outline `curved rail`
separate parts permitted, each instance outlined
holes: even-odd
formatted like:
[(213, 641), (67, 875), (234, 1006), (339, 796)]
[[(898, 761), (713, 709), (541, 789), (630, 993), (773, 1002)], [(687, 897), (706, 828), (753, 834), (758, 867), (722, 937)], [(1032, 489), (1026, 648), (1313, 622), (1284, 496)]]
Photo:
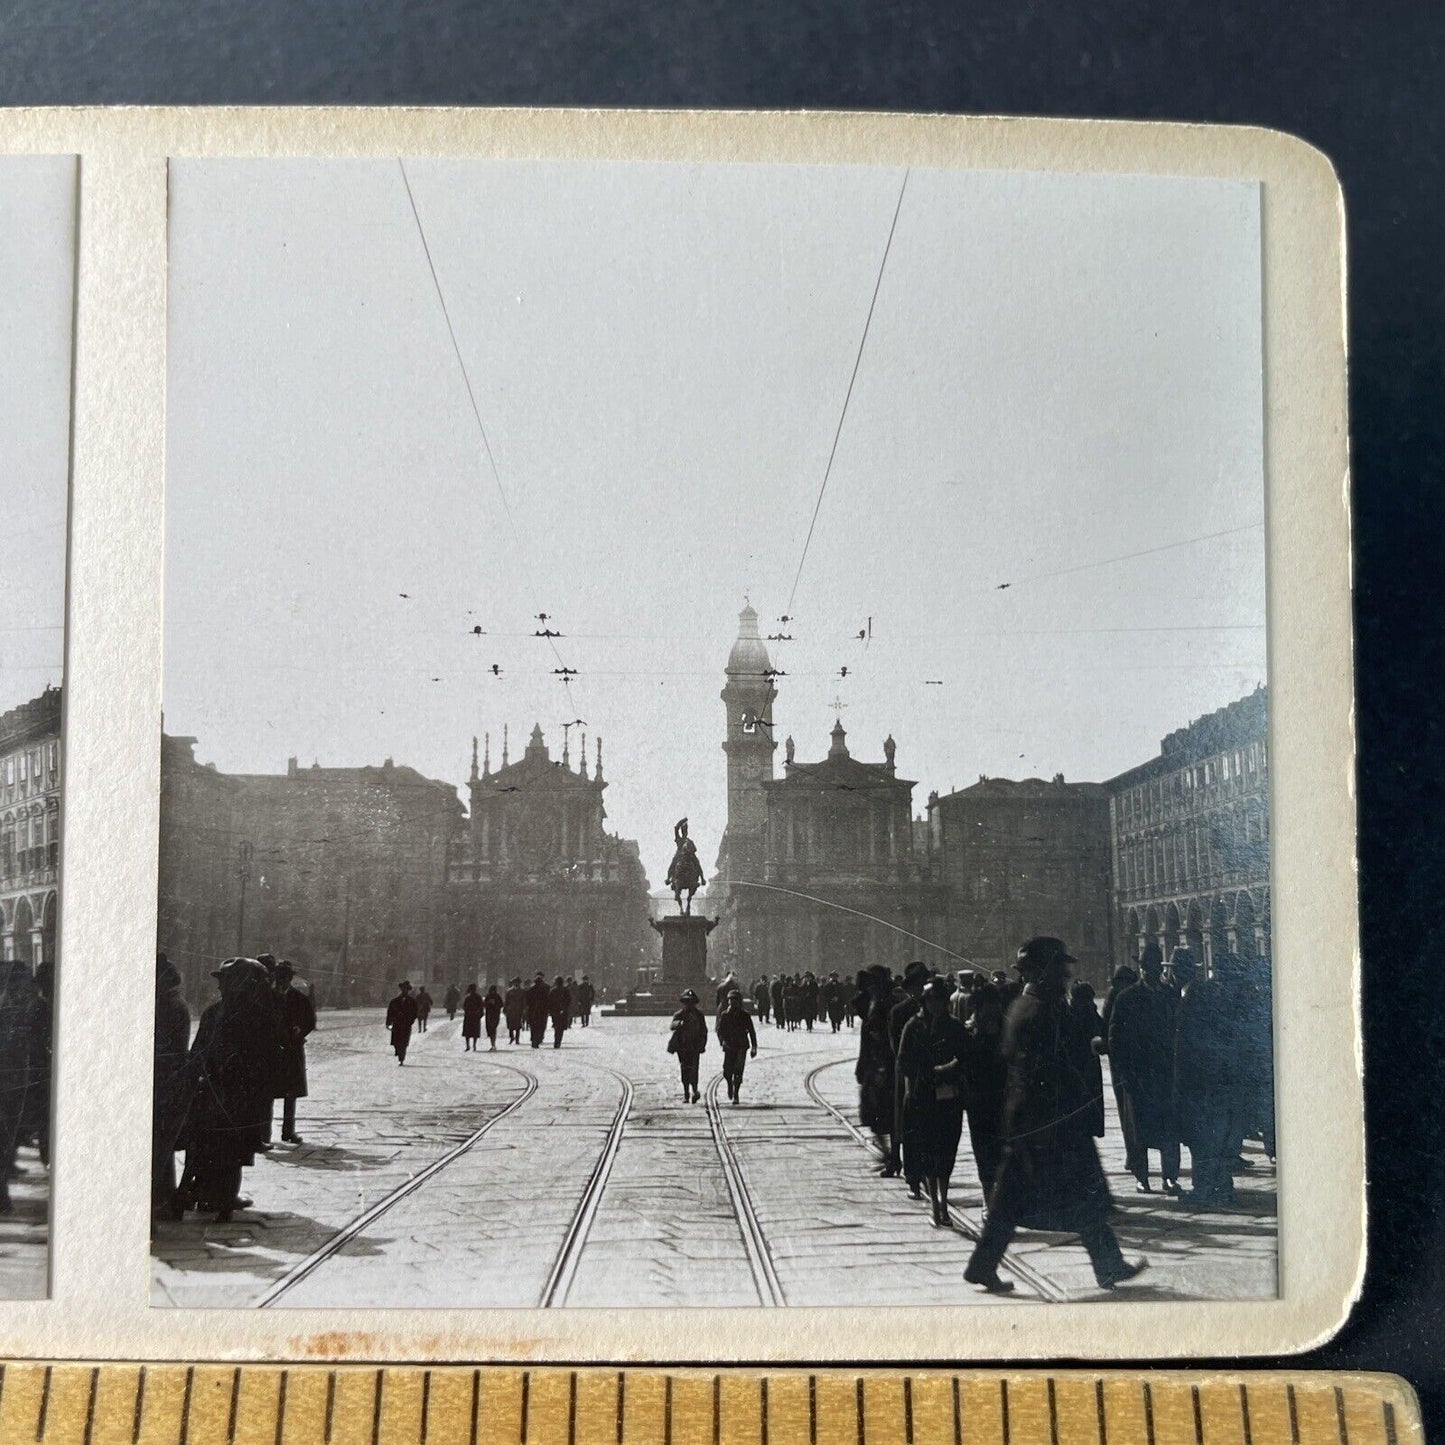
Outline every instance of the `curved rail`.
[[(837, 1107), (821, 1095), (816, 1084), (817, 1076), (826, 1070), (850, 1061), (846, 1059), (835, 1059), (816, 1067), (805, 1076), (804, 1086), (811, 1099), (835, 1119), (860, 1145), (880, 1158), (881, 1153), (876, 1144)], [(1064, 1302), (1068, 1296), (1057, 1285), (1027, 1263), (1006, 1256), (1000, 1267), (1003, 1272), (1011, 1275), (1046, 1301), (1057, 1303)], [(956, 1205), (949, 1205), (949, 1216), (956, 1228), (968, 1239), (977, 1242), (981, 1234), (981, 1225)]]
[(340, 1229), (318, 1248), (298, 1262), (270, 1287), (257, 1302), (257, 1307), (268, 1308), (342, 1249), (366, 1228), (475, 1146), (491, 1129), (518, 1109), (536, 1092), (540, 1082), (536, 1076), (517, 1066), (492, 1061), (496, 1067), (519, 1076), (524, 1080), (523, 1090), (463, 1141), (433, 1161)]
[(619, 1081), (622, 1092), (601, 1153), (592, 1171), (539, 1299), (541, 1308), (564, 1306), (617, 1154), (634, 1099), (634, 1085), (626, 1076), (603, 1065), (592, 1065)]
[(739, 1159), (723, 1124), (716, 1097), (723, 1077), (719, 1074), (713, 1077), (705, 1092), (705, 1108), (727, 1187), (761, 1304), (771, 1307), (786, 1305), (786, 1300), (749, 1192)]

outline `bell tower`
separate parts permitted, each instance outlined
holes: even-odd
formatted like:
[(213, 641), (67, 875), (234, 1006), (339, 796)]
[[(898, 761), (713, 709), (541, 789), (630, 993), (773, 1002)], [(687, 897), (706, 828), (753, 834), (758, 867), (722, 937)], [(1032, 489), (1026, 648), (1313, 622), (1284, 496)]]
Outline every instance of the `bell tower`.
[(759, 632), (757, 612), (746, 603), (739, 616), (738, 636), (730, 651), (726, 668), (726, 684), (720, 695), (726, 710), (726, 736), (723, 746), (727, 759), (728, 789), (728, 814), (720, 861), (725, 859), (729, 871), (736, 874), (761, 857), (767, 822), (767, 810), (763, 784), (773, 778), (774, 748), (772, 705), (776, 695), (769, 656)]

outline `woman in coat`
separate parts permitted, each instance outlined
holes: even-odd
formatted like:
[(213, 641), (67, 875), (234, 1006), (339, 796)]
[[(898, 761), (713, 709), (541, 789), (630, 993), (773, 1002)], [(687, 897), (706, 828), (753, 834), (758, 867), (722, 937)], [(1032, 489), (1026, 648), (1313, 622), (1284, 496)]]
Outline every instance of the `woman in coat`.
[(708, 1031), (706, 1020), (698, 1004), (698, 995), (689, 988), (680, 997), (682, 1007), (672, 1018), (668, 1050), (678, 1058), (685, 1102), (700, 1102), (698, 1082), (700, 1054), (706, 1050)]
[(510, 1044), (521, 1044), (521, 1033), (526, 1017), (527, 1008), (526, 993), (522, 986), (520, 976), (512, 979), (504, 998), (503, 1005)]
[[(463, 1019), (462, 1032), (464, 1051), (475, 1051), (476, 1043), (480, 1036), (483, 1011), (483, 1001), (477, 990), (476, 983), (470, 983), (461, 1002), (461, 1007)], [(492, 1047), (495, 1047), (495, 1026), (493, 1026), (493, 1036)], [(500, 999), (498, 999), (498, 1010), (500, 1013)]]
[(891, 974), (885, 965), (873, 965), (865, 974), (866, 992), (856, 1005), (862, 1019), (855, 1077), (859, 1086), (860, 1117), (864, 1126), (872, 1131), (886, 1162), (881, 1172), (886, 1177), (896, 1177), (900, 1170), (893, 1165), (892, 1135), (895, 1125), (894, 1091), (895, 1081), (895, 1062), (889, 1036), (889, 1017), (893, 1002)]
[(503, 999), (495, 985), (491, 985), (482, 1003), (482, 1009), (490, 1050), (495, 1052), (497, 1031), (503, 1008)]
[(950, 1012), (951, 987), (943, 980), (935, 978), (924, 987), (921, 1009), (905, 1025), (900, 1040), (897, 1067), (905, 1083), (902, 1113), (904, 1154), (915, 1161), (930, 1199), (935, 1227), (949, 1227), (948, 1189), (957, 1154), (964, 1113), (965, 1062), (969, 1044), (964, 1028)]
[(270, 1111), (275, 1067), (276, 1014), (272, 984), (263, 966), (256, 959), (232, 958), (214, 972), (221, 998), (203, 1012), (189, 1056), (195, 1084), (186, 1131), (186, 1169), (178, 1194), (178, 1206), (215, 1210), (219, 1222), (228, 1222), (234, 1209), (242, 1206), (239, 1195), (243, 1167), (251, 1165), (264, 1140), (265, 1120)]

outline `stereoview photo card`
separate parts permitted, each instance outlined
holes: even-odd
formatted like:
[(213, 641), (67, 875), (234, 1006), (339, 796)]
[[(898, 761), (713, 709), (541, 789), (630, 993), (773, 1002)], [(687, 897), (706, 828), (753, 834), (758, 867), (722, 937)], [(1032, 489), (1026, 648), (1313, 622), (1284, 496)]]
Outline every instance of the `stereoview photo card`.
[[(60, 980), (56, 1317), (0, 1316), (86, 1350), (148, 1355), (680, 1359), (1227, 1353), (1301, 1348), (1341, 1323), (1361, 1266), (1339, 192), (1324, 161), (1288, 138), (1246, 132), (884, 117), (139, 112), (30, 117), (25, 143), (82, 153), (67, 703), (66, 955), (100, 956), (91, 982)], [(51, 870), (5, 903), (7, 964), (30, 990), (54, 958), (55, 834), (35, 828), (5, 864)], [(41, 1115), (25, 1105), (14, 1200), (43, 1196)], [(5, 705), (31, 704), (49, 682), (38, 644)], [(67, 288), (52, 306), (63, 418)], [(33, 456), (63, 478), (64, 426)]]

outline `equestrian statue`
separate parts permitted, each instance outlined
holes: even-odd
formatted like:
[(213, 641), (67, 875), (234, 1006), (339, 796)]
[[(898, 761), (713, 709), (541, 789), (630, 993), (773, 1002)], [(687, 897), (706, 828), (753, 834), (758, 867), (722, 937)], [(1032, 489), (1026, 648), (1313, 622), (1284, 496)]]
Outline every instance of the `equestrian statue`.
[[(698, 857), (696, 845), (688, 835), (688, 820), (684, 818), (676, 823), (674, 828), (675, 852), (666, 876), (666, 884), (673, 892), (681, 913), (690, 915), (692, 898), (696, 891), (706, 883)], [(683, 898), (684, 892), (687, 898), (685, 904)]]

